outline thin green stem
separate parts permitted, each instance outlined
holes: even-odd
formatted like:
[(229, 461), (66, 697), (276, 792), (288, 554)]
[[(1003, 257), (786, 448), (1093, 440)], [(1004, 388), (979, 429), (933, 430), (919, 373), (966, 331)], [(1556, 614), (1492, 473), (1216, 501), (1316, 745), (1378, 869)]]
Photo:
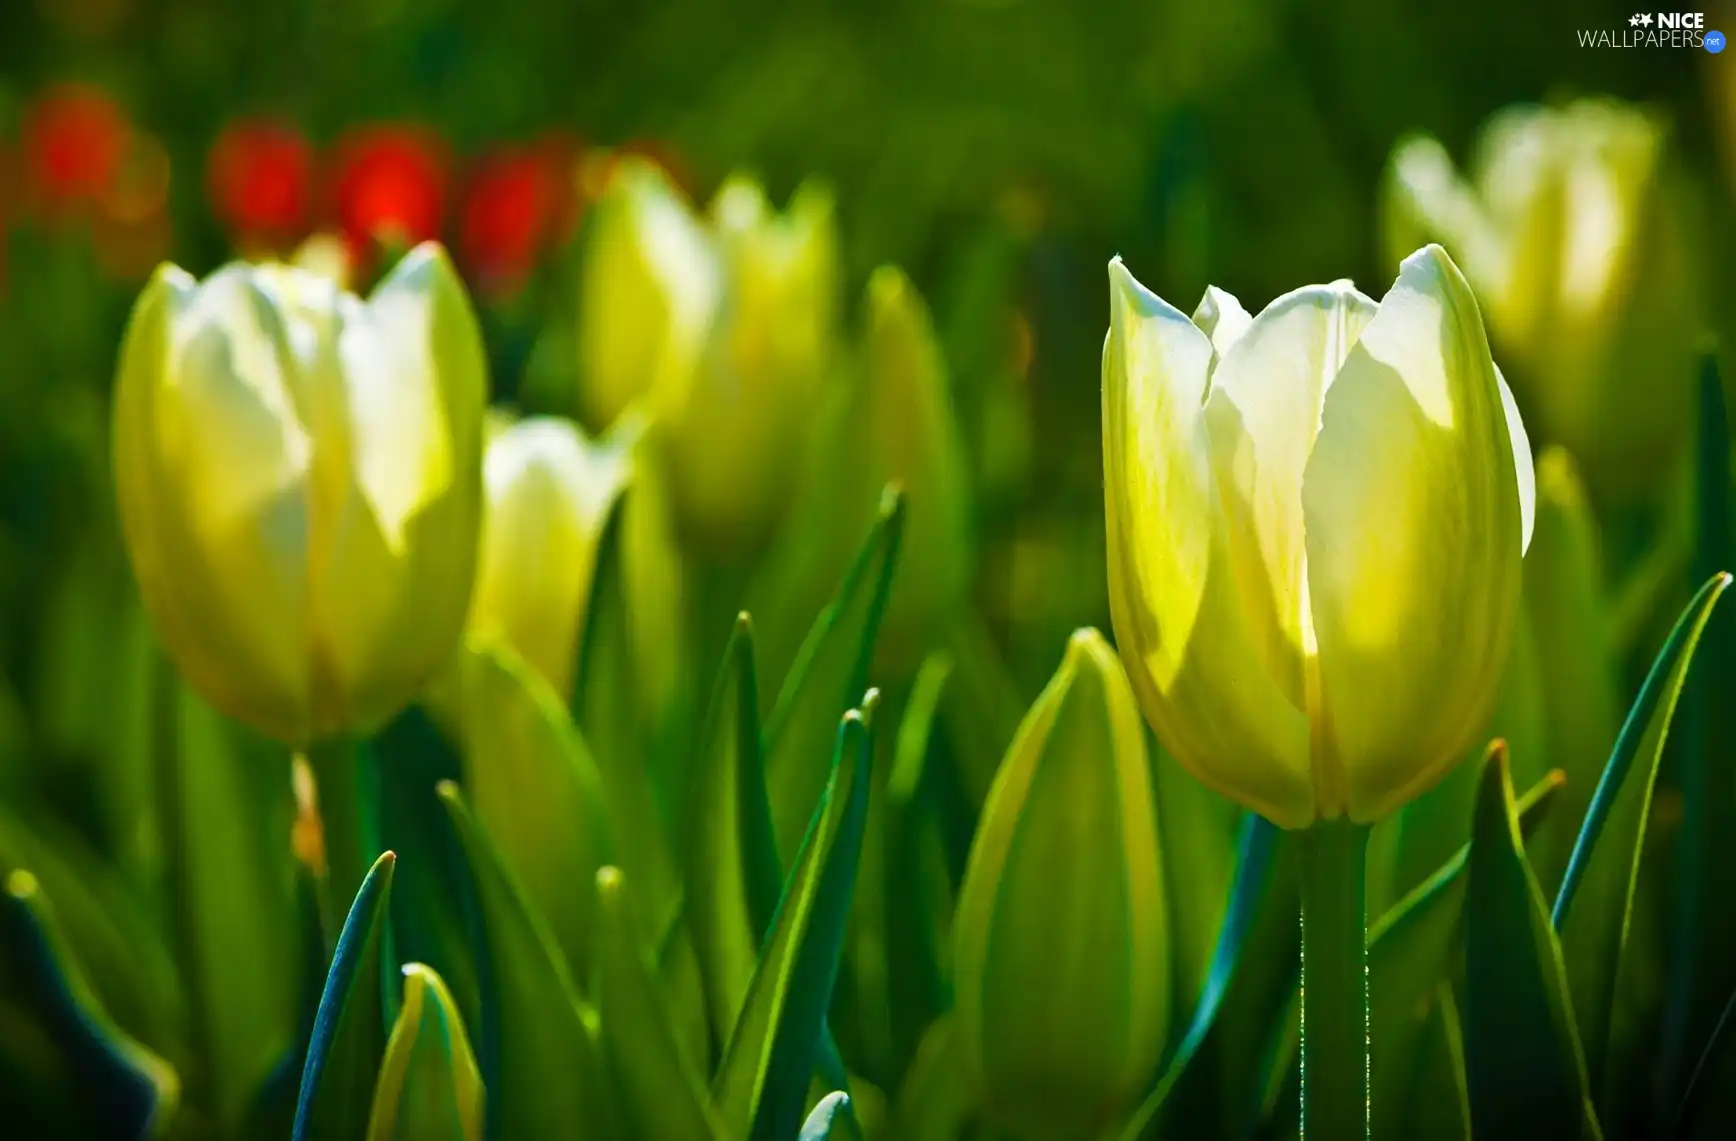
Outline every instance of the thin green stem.
[(1310, 1141), (1348, 1141), (1369, 1137), (1369, 1040), (1366, 913), (1366, 868), (1369, 827), (1341, 821), (1320, 821), (1300, 835), (1303, 950), (1302, 992), (1302, 1136)]
[(364, 808), (360, 751), (352, 739), (340, 738), (314, 743), (302, 754), (314, 776), (326, 870), (320, 890), (321, 916), (328, 950), (334, 946), (356, 894), (368, 869), (368, 843), (369, 827)]

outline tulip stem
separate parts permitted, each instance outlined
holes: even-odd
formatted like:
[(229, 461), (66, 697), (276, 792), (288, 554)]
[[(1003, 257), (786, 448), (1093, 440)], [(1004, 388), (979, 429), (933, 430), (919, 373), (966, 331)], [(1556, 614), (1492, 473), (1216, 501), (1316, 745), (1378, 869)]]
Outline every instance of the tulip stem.
[(1369, 1015), (1365, 869), (1369, 827), (1340, 820), (1318, 822), (1301, 834), (1302, 954), (1302, 1136), (1310, 1141), (1338, 1141), (1369, 1136)]
[(314, 778), (324, 859), (324, 872), (319, 891), (321, 917), (328, 949), (334, 947), (368, 867), (366, 859), (366, 823), (363, 810), (361, 756), (355, 742), (346, 737), (314, 743), (302, 754)]

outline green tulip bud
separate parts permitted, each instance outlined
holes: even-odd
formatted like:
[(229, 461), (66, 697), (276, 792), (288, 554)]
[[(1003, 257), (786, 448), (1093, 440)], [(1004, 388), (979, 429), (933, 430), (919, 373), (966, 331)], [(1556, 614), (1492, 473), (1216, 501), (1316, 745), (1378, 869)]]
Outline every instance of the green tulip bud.
[(669, 386), (684, 386), (706, 343), (719, 294), (719, 272), (707, 236), (686, 203), (659, 168), (643, 159), (627, 158), (620, 162), (592, 213), (580, 271), (578, 416), (593, 432), (603, 432), (635, 400)]
[(1480, 300), (1498, 356), (1509, 368), (1523, 408), (1548, 442), (1564, 444), (1583, 462), (1596, 491), (1619, 498), (1654, 483), (1662, 462), (1682, 443), (1690, 420), (1703, 275), (1689, 189), (1670, 159), (1668, 127), (1657, 115), (1601, 98), (1553, 108), (1527, 106), (1505, 109), (1486, 123), (1473, 153), (1469, 179), (1461, 177), (1444, 148), (1432, 138), (1410, 139), (1393, 151), (1384, 198), (1389, 245), (1395, 255), (1423, 241), (1443, 241), (1459, 259)]
[(488, 379), (480, 331), (461, 283), (443, 251), (430, 243), (407, 254), (365, 301), (310, 271), (278, 265), (229, 265), (201, 283), (171, 265), (160, 269), (136, 305), (121, 354), (114, 414), (115, 472), (126, 546), (148, 611), (170, 656), (195, 689), (219, 710), (291, 745), (376, 728), (408, 702), (451, 654), (461, 633), (472, 587), (482, 506), (481, 449)]
[(708, 344), (696, 370), (668, 392), (658, 406), (675, 503), (685, 535), (706, 551), (727, 556), (756, 552), (787, 507), (823, 380), (831, 364), (837, 308), (838, 246), (830, 195), (812, 185), (797, 191), (784, 215), (774, 213), (757, 183), (736, 177), (719, 190), (711, 208), (713, 233), (721, 276), (720, 301)]
[(1088, 1138), (1118, 1120), (1149, 1085), (1166, 1039), (1171, 1008), (1170, 952), (1153, 783), (1140, 714), (1120, 660), (1095, 630), (1073, 635), (1060, 668), (1026, 715), (992, 784), (970, 854), (955, 916), (955, 1002), (967, 1070), (990, 1117), (1022, 1138)]

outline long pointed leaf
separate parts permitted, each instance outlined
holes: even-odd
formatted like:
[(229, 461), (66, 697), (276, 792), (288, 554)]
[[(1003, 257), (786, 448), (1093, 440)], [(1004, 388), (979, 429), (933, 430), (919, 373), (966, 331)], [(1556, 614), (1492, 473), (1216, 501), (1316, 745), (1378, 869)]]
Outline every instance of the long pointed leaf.
[(1593, 1090), (1601, 1091), (1609, 1053), (1611, 1014), (1627, 936), (1654, 785), (1669, 727), (1695, 651), (1715, 603), (1732, 580), (1722, 572), (1709, 579), (1682, 614), (1655, 661), (1628, 716), (1596, 792), (1555, 903), (1552, 919), (1566, 955), (1569, 982)]
[(819, 616), (790, 669), (763, 730), (766, 779), (779, 857), (784, 867), (790, 866), (827, 776), (824, 762), (840, 716), (857, 702), (868, 687), (868, 676), (896, 564), (905, 510), (902, 495), (889, 490), (869, 536), (853, 562), (836, 597)]
[(618, 869), (606, 867), (595, 876), (598, 899), (597, 997), (601, 1024), (601, 1037), (614, 1086), (623, 1102), (630, 1135), (646, 1139), (673, 1138), (695, 1141), (721, 1141), (724, 1135), (709, 1105), (703, 1079), (690, 1068), (662, 994), (641, 947), (624, 880)]
[(469, 809), (457, 787), (447, 782), (438, 789), (466, 852), (478, 890), (483, 948), (477, 960), (487, 968), (481, 983), (484, 995), (494, 999), (484, 1008), (485, 1028), (497, 1044), (498, 1072), (488, 1076), (487, 1116), (489, 1137), (537, 1138), (541, 1141), (583, 1141), (612, 1134), (591, 1027), (580, 994), (545, 922), (535, 911), (496, 846)]
[(715, 1041), (727, 1042), (751, 979), (764, 932), (769, 927), (781, 882), (762, 765), (757, 682), (751, 625), (744, 613), (736, 623), (703, 728), (686, 823), (687, 845), (685, 912), (699, 961)]
[[(1439, 1015), (1434, 1005), (1440, 987), (1445, 984), (1460, 938), (1470, 847), (1468, 842), (1456, 855), (1369, 927), (1369, 945), (1371, 1084), (1371, 1127), (1374, 1137), (1404, 1136), (1411, 1106), (1416, 1102), (1412, 1094), (1417, 1048)], [(1556, 771), (1528, 790), (1516, 806), (1523, 835), (1528, 837), (1541, 822), (1564, 784), (1564, 775)]]
[(303, 1070), (293, 1134), (294, 1141), (359, 1141), (366, 1136), (376, 1077), (388, 1040), (380, 964), (384, 948), (391, 880), (397, 857), (389, 851), (379, 857), (362, 882), (337, 940)]
[[(7, 875), (0, 896), (0, 976), (19, 989), (5, 998), (22, 1002), (63, 1053), (73, 1088), (66, 1090), (80, 1116), (81, 1135), (123, 1141), (159, 1137), (174, 1116), (180, 1100), (180, 1080), (172, 1067), (121, 1031), (109, 1018), (58, 929), (55, 917), (34, 875), (16, 869)], [(14, 1099), (26, 1090), (0, 1090), (0, 1105), (6, 1109), (9, 1128), (29, 1131), (31, 1123)], [(72, 1123), (55, 1121), (57, 1131)], [(12, 1003), (0, 1002), (0, 1011)]]
[(1540, 890), (1525, 858), (1504, 747), (1495, 747), (1484, 765), (1474, 818), (1465, 903), (1466, 978), (1463, 1023), (1468, 1090), (1473, 1126), (1478, 1137), (1523, 1137), (1544, 1141), (1600, 1136), (1590, 1102), (1586, 1067), (1574, 1023), (1561, 952)]
[(840, 723), (831, 776), (822, 792), (756, 969), (743, 1007), (712, 1085), (712, 1099), (730, 1136), (765, 1141), (789, 1136), (799, 1124), (810, 1078), (816, 1062), (847, 923), (866, 814), (873, 740), (864, 717), (854, 710)]

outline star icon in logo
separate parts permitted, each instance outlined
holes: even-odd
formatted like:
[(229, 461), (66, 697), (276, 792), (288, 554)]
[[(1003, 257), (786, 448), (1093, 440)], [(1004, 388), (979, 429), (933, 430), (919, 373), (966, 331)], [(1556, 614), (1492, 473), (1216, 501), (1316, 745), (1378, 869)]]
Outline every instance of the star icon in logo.
[(1639, 18), (1642, 26), (1649, 27), (1652, 23), (1652, 15), (1649, 13), (1642, 13)]
[(1630, 26), (1639, 26), (1641, 18), (1639, 14), (1631, 15), (1629, 20)]

